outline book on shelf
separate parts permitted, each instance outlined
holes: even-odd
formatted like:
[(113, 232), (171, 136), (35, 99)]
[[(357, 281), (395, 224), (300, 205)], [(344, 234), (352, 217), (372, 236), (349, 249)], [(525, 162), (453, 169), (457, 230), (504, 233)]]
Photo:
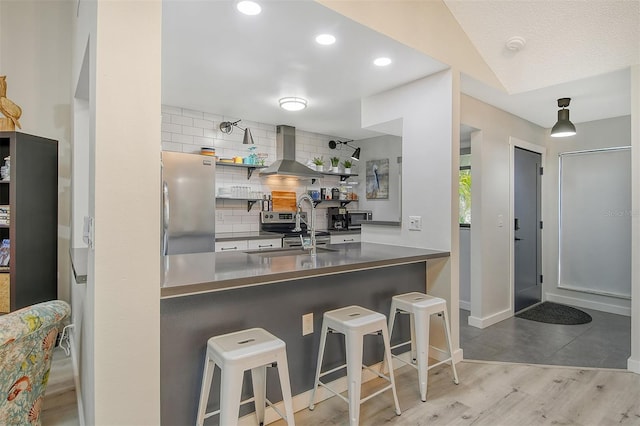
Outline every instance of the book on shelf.
[(3, 239), (1, 244), (0, 245), (0, 266), (7, 266), (9, 265), (10, 257), (10, 240), (8, 239)]

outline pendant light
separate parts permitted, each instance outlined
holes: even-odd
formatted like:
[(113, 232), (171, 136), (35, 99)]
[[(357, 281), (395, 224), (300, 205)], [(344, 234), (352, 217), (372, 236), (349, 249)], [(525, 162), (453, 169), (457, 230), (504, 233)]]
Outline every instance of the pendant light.
[(569, 106), (571, 98), (561, 98), (557, 100), (558, 104), (558, 107), (563, 109), (558, 110), (558, 121), (553, 127), (551, 131), (551, 137), (565, 137), (572, 136), (576, 134), (576, 130), (573, 124), (569, 119), (569, 110), (564, 108)]

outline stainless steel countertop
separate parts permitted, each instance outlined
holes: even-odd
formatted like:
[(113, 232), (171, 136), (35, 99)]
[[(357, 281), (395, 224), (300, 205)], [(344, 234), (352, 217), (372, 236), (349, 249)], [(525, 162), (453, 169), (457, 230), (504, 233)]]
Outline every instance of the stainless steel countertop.
[(288, 253), (273, 255), (264, 255), (268, 250), (258, 253), (247, 253), (242, 251), (218, 253), (204, 253), (164, 256), (162, 260), (162, 279), (161, 298), (170, 298), (197, 294), (306, 278), (310, 277), (420, 262), (436, 258), (447, 257), (451, 254), (447, 251), (423, 249), (368, 243), (348, 243), (325, 246), (336, 251), (319, 252), (314, 260), (307, 252)]

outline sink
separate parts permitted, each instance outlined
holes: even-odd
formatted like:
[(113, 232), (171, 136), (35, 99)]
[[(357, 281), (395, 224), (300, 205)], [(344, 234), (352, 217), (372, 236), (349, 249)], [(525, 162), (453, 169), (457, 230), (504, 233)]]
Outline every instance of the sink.
[[(290, 248), (280, 248), (268, 249), (252, 250), (246, 251), (243, 253), (265, 257), (293, 256), (300, 255), (309, 255), (310, 251), (309, 250), (305, 250), (299, 247), (294, 247)], [(316, 253), (335, 252), (339, 250), (334, 249), (319, 247), (316, 248)]]

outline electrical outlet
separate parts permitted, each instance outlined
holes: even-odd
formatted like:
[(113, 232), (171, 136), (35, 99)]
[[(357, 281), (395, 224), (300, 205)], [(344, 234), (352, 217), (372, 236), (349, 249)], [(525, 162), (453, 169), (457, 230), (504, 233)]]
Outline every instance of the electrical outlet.
[(314, 333), (313, 332), (313, 313), (309, 313), (302, 316), (302, 334), (303, 336)]
[(500, 213), (497, 217), (497, 226), (499, 227), (503, 227), (504, 225), (504, 216), (501, 214)]
[(219, 221), (223, 221), (224, 219), (224, 215), (222, 211), (216, 211), (216, 220)]
[(422, 230), (422, 223), (421, 216), (409, 216), (409, 230), (413, 230), (420, 231)]

